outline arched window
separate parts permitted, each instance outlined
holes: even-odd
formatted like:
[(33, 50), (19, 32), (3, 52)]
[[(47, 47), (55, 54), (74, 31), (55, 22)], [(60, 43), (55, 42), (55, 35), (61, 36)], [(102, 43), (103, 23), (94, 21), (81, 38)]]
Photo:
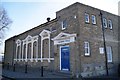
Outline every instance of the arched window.
[[(34, 55), (34, 57), (37, 62), (37, 60), (38, 56), (37, 58), (38, 52), (38, 36), (31, 37), (33, 36), (28, 35), (23, 41), (22, 55), (23, 56), (22, 59), (26, 61), (30, 60), (32, 63), (33, 59), (33, 54), (37, 54), (36, 55), (35, 57)], [(36, 48), (35, 51), (36, 49), (35, 53), (34, 52), (34, 42), (36, 42)]]
[[(49, 63), (51, 59), (50, 56), (50, 34), (51, 32), (47, 30), (43, 30), (39, 35), (41, 36), (41, 62), (43, 62), (43, 60), (48, 60)], [(45, 55), (46, 53), (46, 57)], [(46, 43), (46, 41), (47, 41), (47, 42)], [(47, 51), (49, 52), (46, 52)]]
[(22, 58), (21, 55), (21, 40), (19, 38), (16, 42), (16, 54), (14, 59), (17, 60), (21, 61), (19, 60)]
[(32, 51), (31, 58), (32, 62), (34, 59), (37, 63), (38, 59), (38, 36), (34, 36), (33, 38), (32, 47), (33, 45)]

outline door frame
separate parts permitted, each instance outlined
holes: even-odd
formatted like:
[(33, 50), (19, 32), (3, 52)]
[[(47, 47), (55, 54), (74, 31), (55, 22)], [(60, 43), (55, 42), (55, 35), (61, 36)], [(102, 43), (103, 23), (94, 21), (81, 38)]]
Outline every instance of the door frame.
[[(61, 67), (61, 48), (64, 47), (69, 47), (70, 48), (70, 46), (68, 45), (63, 45), (65, 46), (60, 46), (59, 50), (59, 54), (60, 58), (59, 57), (60, 63), (60, 70), (62, 70)], [(69, 51), (69, 62), (70, 60), (70, 50)], [(70, 67), (70, 66), (69, 65), (69, 67)]]

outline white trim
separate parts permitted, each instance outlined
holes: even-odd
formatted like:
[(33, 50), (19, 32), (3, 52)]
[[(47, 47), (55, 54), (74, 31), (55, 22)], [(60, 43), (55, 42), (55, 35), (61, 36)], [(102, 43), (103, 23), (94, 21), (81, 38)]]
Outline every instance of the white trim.
[[(39, 35), (41, 36), (41, 40), (42, 40), (46, 39), (50, 37), (50, 34), (51, 32), (47, 30), (43, 30)], [(46, 36), (46, 34), (47, 34), (47, 35)]]
[[(48, 60), (46, 61), (50, 60), (50, 61), (55, 59), (53, 58), (42, 58), (44, 60)], [(17, 60), (21, 60), (25, 61), (27, 59), (13, 59), (16, 61)], [(41, 58), (38, 58), (37, 58), (38, 62), (40, 60), (41, 62)], [(34, 58), (32, 59), (36, 61), (36, 58)], [(27, 60), (32, 60), (30, 58)]]
[(59, 57), (60, 63), (59, 62), (60, 65), (60, 71), (61, 69), (61, 50), (62, 46), (60, 46), (60, 54), (59, 52), (60, 59)]
[[(89, 14), (87, 13), (85, 13), (85, 21), (87, 23), (89, 23)], [(87, 21), (86, 19), (87, 17), (88, 19)]]
[(101, 47), (99, 49), (100, 54), (104, 54), (104, 49), (105, 48)]
[[(34, 36), (32, 40), (33, 41), (32, 44), (34, 44), (34, 42), (36, 42), (36, 48), (35, 49), (36, 49), (36, 53), (35, 53), (36, 54), (36, 59), (35, 58), (36, 62), (38, 62), (38, 35), (37, 36)], [(32, 58), (33, 58), (33, 55), (32, 55)], [(32, 53), (32, 54), (34, 54)], [(33, 48), (32, 48), (33, 49)]]
[(71, 47), (68, 45), (64, 45), (66, 46), (60, 46), (59, 50), (59, 54), (60, 58), (59, 57), (60, 63), (60, 70), (62, 70), (61, 67), (61, 48), (64, 47)]
[[(23, 47), (25, 46), (26, 47), (25, 44), (26, 46), (26, 42), (27, 41), (23, 40), (23, 44), (22, 51), (22, 60), (23, 58), (22, 62), (24, 60), (23, 57), (24, 56), (26, 56), (26, 49)], [(25, 52), (24, 54), (24, 49), (25, 51)]]
[(61, 33), (57, 35), (57, 36), (52, 39), (54, 41), (54, 45), (65, 44), (73, 42), (75, 42), (75, 40), (76, 34), (70, 34), (61, 32)]
[[(71, 34), (60, 32), (62, 33), (59, 33), (56, 37), (52, 38), (53, 41), (58, 40), (59, 40), (62, 39), (60, 40), (71, 37), (76, 37), (76, 34)], [(65, 37), (62, 37), (63, 36)]]
[(41, 61), (42, 63), (44, 59), (42, 58), (43, 52), (43, 40), (48, 39), (49, 41), (48, 40), (49, 44), (48, 46), (49, 48), (49, 54), (48, 52), (49, 56), (48, 62), (50, 62), (50, 34), (51, 32), (47, 30), (43, 30), (39, 35), (41, 36)]
[[(54, 58), (42, 58), (42, 60), (48, 60), (46, 61), (50, 60), (54, 60)], [(41, 61), (41, 58), (39, 58), (37, 59)]]
[(49, 58), (48, 62), (50, 62), (50, 37), (49, 40)]
[(33, 44), (34, 42), (32, 40), (31, 47), (31, 62), (33, 62)]
[(41, 62), (43, 62), (42, 57), (43, 47), (42, 49), (43, 45), (42, 47), (43, 44), (43, 41), (41, 39)]
[(61, 22), (62, 30), (63, 30), (67, 28), (67, 24), (66, 20), (64, 20)]
[(28, 42), (26, 43), (30, 43), (32, 40), (32, 36), (29, 35), (24, 39)]
[(22, 44), (22, 60), (23, 62), (23, 58), (24, 48), (24, 44)]
[(38, 62), (38, 39), (36, 42), (36, 62)]
[[(85, 56), (89, 56), (90, 54), (90, 47), (89, 42), (86, 42), (85, 40), (84, 44)], [(86, 49), (88, 49), (88, 52), (86, 52)], [(86, 45), (87, 45), (87, 46), (86, 47)]]
[[(37, 36), (34, 36), (33, 37), (29, 35), (25, 39), (21, 41), (23, 42), (22, 47), (20, 46), (22, 50), (22, 53), (21, 54), (22, 54), (22, 57), (19, 58), (19, 59), (14, 59), (14, 60), (19, 60), (19, 61), (22, 60), (23, 61), (25, 60), (27, 62), (29, 59), (32, 63), (34, 59), (37, 63), (39, 59), (41, 62), (43, 62), (43, 60), (48, 60), (49, 63), (51, 60), (54, 60), (54, 58), (50, 58), (50, 50), (51, 48), (50, 48), (50, 45), (51, 43), (50, 43), (51, 39), (50, 39), (50, 34), (51, 32), (50, 31), (44, 30), (39, 35), (41, 36), (41, 58), (38, 58), (38, 35)], [(48, 39), (49, 40), (49, 45), (48, 45), (49, 46), (49, 53), (48, 54), (49, 54), (49, 57), (48, 58), (42, 58), (43, 53), (42, 53), (43, 51), (42, 51), (42, 48), (43, 48), (43, 41), (44, 39)], [(31, 55), (30, 58), (27, 58), (28, 55), (28, 44), (31, 43)], [(36, 44), (36, 48), (35, 49), (36, 50), (35, 56), (36, 55), (35, 58), (33, 58), (33, 44), (34, 44), (34, 42), (37, 42)], [(20, 40), (16, 41), (17, 43), (20, 43)], [(16, 53), (17, 53), (18, 47), (16, 47)], [(25, 59), (23, 59), (23, 56), (25, 54)], [(44, 35), (44, 33), (46, 34), (47, 31), (47, 36)], [(16, 57), (17, 57), (17, 54), (16, 54)], [(20, 53), (19, 56), (21, 56)], [(25, 49), (25, 52), (24, 52)], [(26, 46), (24, 47), (24, 46)], [(25, 47), (27, 47), (25, 48)], [(44, 36), (45, 36), (45, 37)], [(21, 51), (21, 50), (20, 50)]]
[(27, 52), (28, 44), (26, 44), (26, 49), (25, 53), (26, 51), (25, 56), (25, 60), (27, 63)]
[(110, 46), (108, 46), (106, 47), (107, 51), (107, 58), (108, 60), (106, 61), (111, 62), (113, 61), (112, 56), (112, 47)]
[(92, 15), (92, 24), (96, 24), (96, 16), (94, 15)]
[[(24, 61), (25, 60), (27, 62), (27, 60), (31, 60), (29, 61), (33, 62), (33, 43), (36, 41), (38, 41), (38, 35), (31, 37), (33, 36), (28, 35), (24, 40), (21, 41), (23, 41), (22, 48), (19, 48), (22, 49), (22, 53), (21, 52), (21, 49), (20, 52), (22, 54), (22, 56), (22, 57), (21, 57), (18, 59)], [(31, 54), (30, 58), (31, 59), (27, 59), (28, 52), (27, 54), (28, 47), (28, 44), (31, 43), (31, 51), (30, 55)], [(24, 47), (25, 43), (26, 45), (26, 50)], [(23, 60), (23, 56), (25, 54), (25, 55), (25, 59), (24, 58)], [(19, 40), (15, 42), (20, 42), (20, 40)], [(38, 51), (36, 51), (37, 53), (35, 54), (38, 54)], [(25, 51), (26, 52), (24, 53), (24, 49)], [(38, 43), (37, 44), (38, 46)], [(21, 47), (21, 46), (20, 45), (20, 47)], [(38, 49), (37, 48), (37, 50), (38, 50)], [(20, 55), (19, 54), (19, 56), (20, 56)], [(37, 57), (36, 56), (36, 58), (37, 58)], [(36, 60), (37, 62), (37, 59)]]
[[(103, 18), (103, 24), (104, 28), (107, 28), (107, 19), (105, 18)], [(105, 25), (104, 26), (104, 24), (105, 24)]]
[[(21, 56), (20, 56), (21, 55), (21, 40), (20, 39), (16, 40), (16, 56), (15, 57), (16, 57), (16, 61), (17, 59), (20, 59)], [(20, 47), (18, 48), (18, 47)], [(19, 51), (19, 52), (18, 51)], [(18, 52), (18, 53), (17, 53)], [(20, 60), (19, 60), (20, 61)]]
[[(108, 26), (111, 30), (113, 27), (112, 20), (110, 18), (108, 21)], [(110, 25), (110, 26), (109, 27), (109, 25)]]
[(17, 41), (16, 39), (16, 43), (18, 46), (21, 45), (21, 40), (19, 38)]

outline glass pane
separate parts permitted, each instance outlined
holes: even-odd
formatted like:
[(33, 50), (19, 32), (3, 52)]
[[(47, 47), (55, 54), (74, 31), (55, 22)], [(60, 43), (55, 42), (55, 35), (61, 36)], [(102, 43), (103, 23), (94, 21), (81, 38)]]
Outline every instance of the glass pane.
[(107, 54), (108, 62), (111, 62), (112, 60), (112, 51), (111, 47), (107, 47)]
[(85, 22), (89, 22), (89, 15), (85, 13)]

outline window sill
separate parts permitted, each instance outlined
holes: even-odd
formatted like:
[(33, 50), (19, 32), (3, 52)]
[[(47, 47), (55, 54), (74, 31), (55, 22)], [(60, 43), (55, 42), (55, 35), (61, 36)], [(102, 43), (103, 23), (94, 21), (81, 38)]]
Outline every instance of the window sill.
[(84, 55), (84, 57), (90, 57), (90, 55)]
[(93, 22), (92, 25), (96, 25), (96, 23), (94, 24)]
[(67, 28), (62, 28), (62, 30), (65, 30)]
[(90, 22), (85, 22), (85, 24), (90, 24)]

